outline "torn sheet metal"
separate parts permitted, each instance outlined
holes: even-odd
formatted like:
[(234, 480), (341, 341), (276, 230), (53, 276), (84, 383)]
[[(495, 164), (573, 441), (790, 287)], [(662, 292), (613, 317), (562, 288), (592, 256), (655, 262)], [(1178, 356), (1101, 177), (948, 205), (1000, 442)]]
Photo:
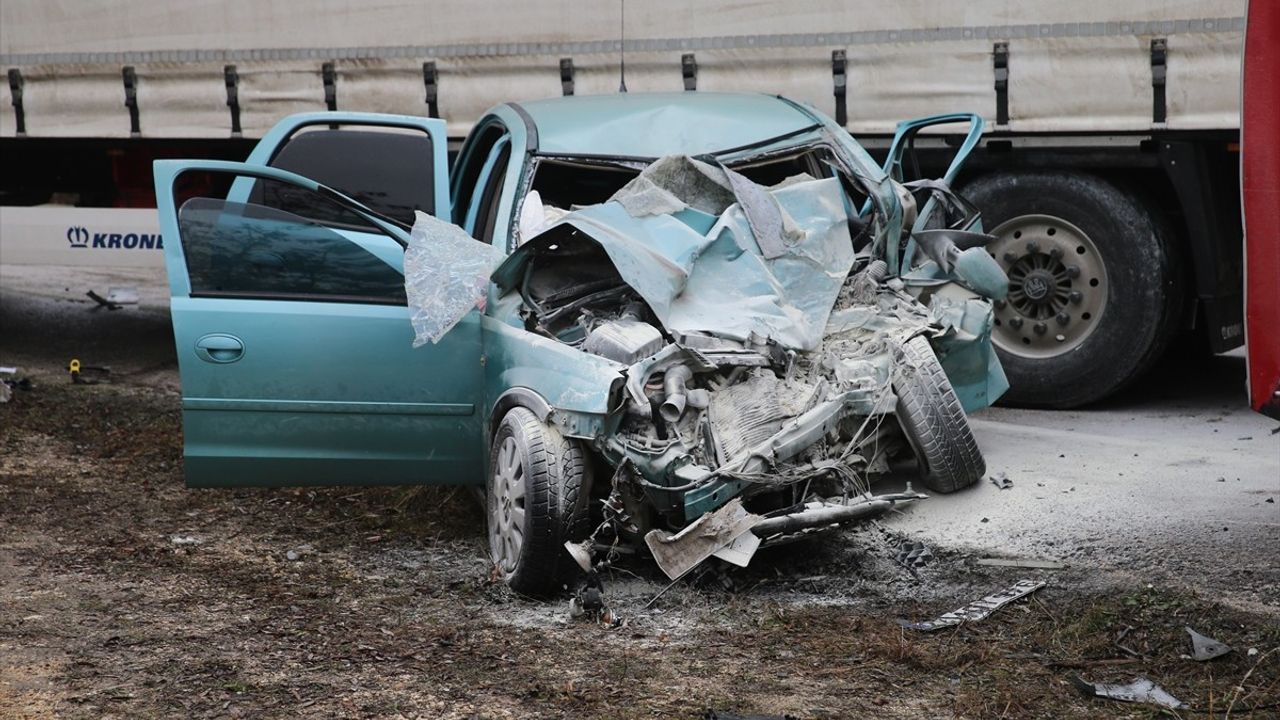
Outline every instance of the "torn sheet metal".
[(1073, 685), (1085, 696), (1104, 698), (1126, 702), (1151, 704), (1175, 710), (1187, 708), (1186, 704), (1176, 698), (1147, 678), (1138, 677), (1126, 685), (1096, 684), (1085, 681), (1076, 675), (1072, 680)]
[(746, 567), (760, 546), (762, 541), (754, 532), (748, 532), (740, 535), (728, 545), (716, 551), (713, 556), (739, 567)]
[(1009, 489), (1013, 487), (1013, 481), (1003, 472), (999, 472), (992, 475), (989, 479), (991, 483), (1001, 490)]
[(404, 258), (406, 296), (415, 335), (413, 346), (418, 347), (429, 341), (435, 343), (485, 298), (489, 284), (489, 275), (501, 259), (501, 252), (493, 246), (475, 240), (459, 227), (418, 211)]
[[(750, 208), (734, 201), (717, 216), (694, 206), (674, 213), (652, 214), (654, 209), (672, 210), (675, 205), (645, 205), (638, 216), (617, 200), (577, 209), (511, 254), (492, 277), (504, 291), (515, 287), (532, 255), (558, 247), (574, 232), (601, 246), (625, 282), (641, 296), (667, 330), (674, 334), (705, 334), (744, 342), (753, 337), (772, 339), (784, 347), (797, 350), (814, 350), (821, 344), (828, 318), (854, 261), (843, 190), (834, 177), (769, 189), (758, 186)], [(762, 247), (757, 232), (768, 235)], [(703, 178), (701, 171), (688, 171)]]
[(1185, 627), (1185, 631), (1189, 634), (1193, 649), (1192, 656), (1194, 660), (1203, 662), (1231, 653), (1231, 647), (1214, 639), (1198, 633), (1190, 627)]
[(719, 215), (736, 200), (733, 188), (725, 172), (715, 166), (682, 155), (669, 155), (656, 160), (612, 196), (611, 200), (620, 203), (633, 218), (675, 213), (691, 208), (713, 215)]
[(751, 534), (751, 528), (763, 519), (746, 511), (739, 498), (735, 498), (718, 510), (704, 515), (674, 535), (655, 529), (645, 535), (645, 541), (659, 566), (670, 579), (677, 579), (702, 562), (726, 547), (734, 546), (729, 555), (744, 564), (750, 560), (747, 550), (754, 551), (749, 542), (735, 545), (735, 541), (744, 534)]
[(1008, 390), (1009, 383), (990, 339), (994, 320), (989, 300), (965, 293), (960, 288), (945, 288), (933, 294), (929, 302), (929, 311), (935, 323), (944, 328), (944, 332), (932, 340), (944, 369), (965, 411), (970, 413), (990, 405)]
[(1005, 605), (1022, 598), (1044, 587), (1047, 583), (1043, 581), (1022, 580), (1006, 590), (988, 596), (929, 621), (916, 623), (902, 622), (904, 628), (928, 632), (969, 622), (975, 622), (984, 619)]

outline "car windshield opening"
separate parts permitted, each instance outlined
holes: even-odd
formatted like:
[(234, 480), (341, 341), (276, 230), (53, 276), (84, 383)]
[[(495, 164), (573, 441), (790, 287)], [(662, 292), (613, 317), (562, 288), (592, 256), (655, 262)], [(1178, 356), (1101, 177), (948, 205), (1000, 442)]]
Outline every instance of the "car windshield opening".
[[(578, 207), (606, 202), (619, 190), (639, 174), (645, 165), (637, 163), (620, 164), (585, 158), (545, 158), (538, 163), (530, 189), (537, 191), (544, 205), (568, 210)], [(728, 165), (752, 181), (765, 186), (775, 185), (795, 176), (809, 175), (814, 178), (830, 177), (832, 173), (825, 161), (832, 156), (824, 147), (804, 147), (783, 152), (749, 158)]]

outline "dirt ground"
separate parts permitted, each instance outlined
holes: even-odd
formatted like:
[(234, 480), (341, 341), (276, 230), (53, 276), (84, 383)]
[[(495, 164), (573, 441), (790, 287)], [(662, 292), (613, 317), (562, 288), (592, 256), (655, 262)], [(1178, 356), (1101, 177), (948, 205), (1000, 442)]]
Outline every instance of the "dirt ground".
[[(670, 588), (653, 566), (635, 559), (605, 579), (607, 599), (623, 622), (619, 628), (569, 619), (565, 599), (541, 603), (515, 597), (494, 580), (484, 555), (483, 515), (470, 492), (454, 488), (186, 490), (181, 481), (180, 397), (166, 318), (143, 307), (105, 316), (69, 299), (31, 301), (9, 294), (0, 298), (0, 365), (19, 365), (35, 385), (0, 407), (0, 718), (304, 717), (433, 718), (697, 718), (708, 712), (806, 718), (1031, 718), (1160, 717), (1152, 707), (1085, 698), (1070, 683), (1074, 675), (1099, 683), (1148, 677), (1191, 706), (1170, 717), (1280, 718), (1280, 600), (1265, 583), (1239, 603), (1136, 567), (1120, 574), (1077, 562), (1058, 572), (984, 567), (972, 547), (933, 542), (934, 561), (915, 573), (893, 561), (904, 534), (887, 520), (761, 553), (746, 570), (712, 570)], [(1024, 579), (1045, 579), (1048, 587), (978, 623), (928, 634), (902, 628), (899, 619), (924, 620)], [(72, 385), (62, 365), (73, 354), (114, 367), (111, 384)], [(1200, 664), (1188, 658), (1187, 624), (1235, 648), (1225, 657)], [(1273, 577), (1279, 560), (1265, 545), (1254, 562)]]

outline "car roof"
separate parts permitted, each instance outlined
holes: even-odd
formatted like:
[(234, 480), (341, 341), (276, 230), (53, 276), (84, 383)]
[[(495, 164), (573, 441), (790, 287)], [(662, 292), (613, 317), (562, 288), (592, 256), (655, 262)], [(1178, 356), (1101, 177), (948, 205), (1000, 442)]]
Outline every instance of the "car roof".
[(714, 93), (697, 91), (669, 93), (622, 93), (607, 95), (572, 96), (517, 103), (537, 128), (539, 153), (572, 155), (605, 155), (655, 158), (670, 154), (696, 155), (739, 147), (812, 127), (816, 121), (795, 106), (777, 96), (760, 94)]

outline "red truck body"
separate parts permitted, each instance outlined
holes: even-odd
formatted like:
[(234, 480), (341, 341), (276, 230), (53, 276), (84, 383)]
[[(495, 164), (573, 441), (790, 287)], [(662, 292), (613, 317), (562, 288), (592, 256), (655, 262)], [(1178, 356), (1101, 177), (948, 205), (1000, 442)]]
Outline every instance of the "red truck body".
[(1249, 398), (1252, 409), (1280, 420), (1280, 84), (1275, 81), (1280, 75), (1280, 3), (1254, 0), (1249, 6), (1243, 69), (1241, 164), (1242, 201), (1245, 226), (1246, 296), (1246, 334)]

